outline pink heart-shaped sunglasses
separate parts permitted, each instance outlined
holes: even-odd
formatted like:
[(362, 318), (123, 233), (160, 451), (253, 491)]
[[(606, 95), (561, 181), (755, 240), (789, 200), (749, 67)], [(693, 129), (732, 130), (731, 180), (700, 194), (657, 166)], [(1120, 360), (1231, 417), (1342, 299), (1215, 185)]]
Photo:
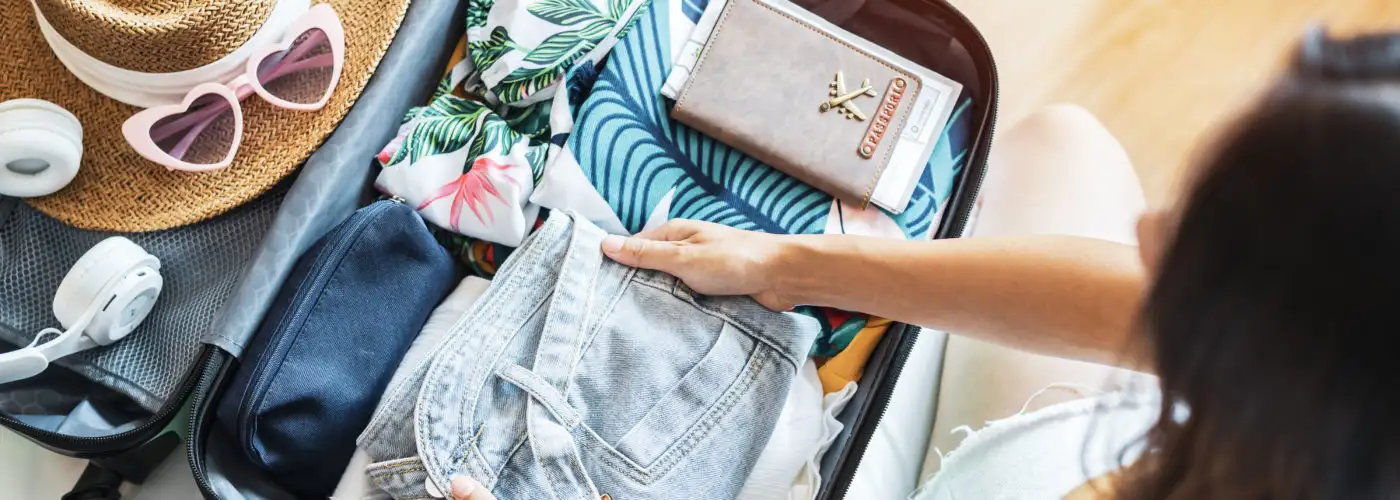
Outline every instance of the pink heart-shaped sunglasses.
[(213, 82), (200, 84), (188, 92), (181, 103), (145, 109), (123, 123), (123, 132), (129, 144), (142, 156), (172, 170), (199, 172), (221, 169), (231, 164), (241, 142), (243, 130), (243, 118), (240, 102), (254, 92), (277, 107), (301, 111), (318, 111), (328, 102), (340, 78), (344, 60), (344, 29), (338, 16), (330, 4), (317, 4), (288, 26), (286, 42), (254, 51), (247, 63), (246, 72), (228, 84)]

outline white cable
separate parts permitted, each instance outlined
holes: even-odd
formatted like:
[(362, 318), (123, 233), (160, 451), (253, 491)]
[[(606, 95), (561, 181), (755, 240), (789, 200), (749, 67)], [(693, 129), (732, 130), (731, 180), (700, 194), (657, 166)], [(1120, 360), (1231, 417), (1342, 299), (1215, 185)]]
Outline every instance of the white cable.
[(30, 344), (25, 347), (28, 348), (33, 348), (39, 345), (41, 340), (46, 336), (52, 334), (62, 336), (65, 332), (56, 328), (44, 328), (38, 332)]
[[(0, 354), (0, 385), (35, 376), (46, 370), (51, 361), (83, 350), (94, 346), (95, 342), (85, 336), (84, 331), (90, 324), (100, 305), (92, 304), (73, 326), (66, 331), (50, 328), (42, 329), (27, 347)], [(42, 343), (39, 342), (51, 333), (58, 333), (58, 336)]]

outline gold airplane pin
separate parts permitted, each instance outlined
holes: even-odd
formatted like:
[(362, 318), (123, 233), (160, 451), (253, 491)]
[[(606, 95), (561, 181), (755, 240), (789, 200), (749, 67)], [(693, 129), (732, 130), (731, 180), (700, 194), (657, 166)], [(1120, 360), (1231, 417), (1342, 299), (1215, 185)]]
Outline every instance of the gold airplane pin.
[(833, 81), (829, 83), (829, 100), (822, 103), (819, 107), (820, 112), (826, 112), (834, 108), (841, 114), (847, 118), (859, 121), (865, 121), (866, 117), (852, 101), (859, 96), (876, 97), (868, 78), (862, 81), (860, 88), (852, 92), (847, 92), (842, 71), (837, 71)]

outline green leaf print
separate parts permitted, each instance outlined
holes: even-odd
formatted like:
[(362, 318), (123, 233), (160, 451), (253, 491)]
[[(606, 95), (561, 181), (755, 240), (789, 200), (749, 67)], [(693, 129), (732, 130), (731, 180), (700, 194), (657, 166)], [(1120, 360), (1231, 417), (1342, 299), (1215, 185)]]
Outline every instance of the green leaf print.
[(491, 90), (504, 102), (514, 102), (522, 100), (540, 90), (548, 87), (562, 78), (563, 71), (574, 61), (575, 57), (568, 60), (561, 60), (549, 65), (535, 68), (527, 67), (518, 68), (503, 79)]
[(538, 186), (541, 182), (544, 171), (546, 157), (549, 146), (548, 142), (539, 144), (532, 144), (525, 153), (526, 158), (532, 171), (534, 185)]
[(603, 19), (589, 24), (579, 29), (558, 33), (551, 36), (528, 53), (524, 62), (540, 66), (521, 66), (505, 77), (493, 90), (497, 96), (505, 102), (519, 101), (540, 90), (550, 86), (560, 79), (575, 62), (597, 46), (598, 42), (604, 38), (614, 25), (613, 20)]
[[(609, 0), (609, 9), (608, 16), (615, 21), (621, 20), (632, 0)], [(639, 8), (638, 12), (644, 9)]]
[(525, 106), (502, 106), (500, 112), (503, 119), (514, 129), (536, 140), (544, 140), (548, 138), (549, 132), (549, 119), (551, 103), (547, 102), (540, 102)]
[(448, 76), (441, 79), (435, 89), (432, 95), (432, 99), (435, 100), (452, 92), (451, 77)]
[(508, 31), (505, 27), (499, 26), (492, 30), (487, 40), (469, 42), (468, 54), (476, 71), (481, 71), (495, 63), (501, 56), (510, 51), (520, 49), (519, 45), (510, 39)]
[[(623, 19), (632, 0), (608, 0), (606, 12), (601, 12), (588, 0), (539, 0), (526, 7), (529, 12), (544, 21), (558, 25), (576, 27), (553, 34), (527, 52), (522, 65), (497, 83), (491, 90), (502, 102), (510, 103), (522, 100), (540, 90), (551, 86), (561, 79), (576, 62), (595, 48)], [(508, 43), (514, 48), (520, 49), (502, 34), (500, 42), (482, 41), (481, 56), (477, 55), (478, 49), (473, 45), (473, 60), (477, 68), (485, 68), (496, 61), (505, 50), (496, 48)], [(626, 32), (641, 9), (625, 20), (627, 26), (618, 32), (619, 37)], [(497, 39), (494, 30), (491, 38)], [(649, 0), (638, 0), (644, 3)]]
[(527, 7), (528, 12), (545, 21), (562, 26), (569, 26), (580, 23), (604, 18), (603, 13), (599, 12), (588, 0), (538, 0)]
[(567, 60), (571, 62), (591, 50), (610, 31), (614, 24), (611, 20), (601, 19), (589, 24), (580, 29), (561, 32), (550, 36), (534, 48), (530, 50), (525, 59), (526, 63), (541, 65), (548, 65), (560, 60)]
[(455, 151), (465, 146), (471, 138), (479, 120), (490, 110), (480, 103), (460, 98), (449, 94), (435, 99), (427, 106), (420, 109), (415, 118), (414, 124), (405, 137), (403, 142), (384, 165), (395, 165), (406, 158), (410, 164), (424, 157)]
[(639, 0), (640, 4), (638, 8), (633, 12), (631, 17), (624, 20), (623, 17), (626, 13), (627, 4), (625, 0), (613, 0), (610, 4), (610, 13), (615, 21), (623, 23), (622, 28), (615, 34), (615, 38), (620, 40), (627, 35), (631, 28), (637, 24), (636, 21), (640, 14), (645, 11), (650, 0)]
[(589, 40), (592, 42), (587, 49), (581, 51), (585, 53), (590, 50), (605, 38), (615, 25), (617, 21), (610, 19), (595, 22), (578, 30), (579, 36), (584, 39)]
[(570, 30), (551, 35), (534, 48), (529, 51), (524, 60), (527, 63), (538, 65), (547, 65), (572, 55), (585, 39), (581, 37), (579, 31)]
[(480, 129), (476, 131), (468, 150), (468, 158), (474, 159), (484, 154), (494, 152), (503, 155), (509, 154), (514, 145), (523, 139), (524, 135), (512, 129), (508, 123), (495, 113), (489, 113), (481, 123)]
[(490, 11), (494, 4), (495, 0), (469, 0), (467, 10), (466, 25), (468, 28), (473, 27), (483, 27), (487, 25), (487, 18)]

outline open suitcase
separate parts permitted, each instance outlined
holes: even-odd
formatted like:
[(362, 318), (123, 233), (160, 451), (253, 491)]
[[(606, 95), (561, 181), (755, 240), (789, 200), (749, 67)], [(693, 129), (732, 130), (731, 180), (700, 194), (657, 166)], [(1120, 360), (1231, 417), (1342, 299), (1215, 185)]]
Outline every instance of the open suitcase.
[[(188, 361), (177, 366), (148, 367), (120, 352), (133, 342), (108, 352), (87, 352), (70, 365), (21, 382), (0, 385), (0, 423), (57, 453), (92, 460), (70, 498), (117, 498), (116, 487), (124, 480), (138, 483), (183, 440), (198, 487), (209, 498), (292, 498), (266, 479), (236, 451), (215, 423), (217, 402), (238, 365), (238, 360), (298, 258), (330, 229), (373, 198), (371, 158), (395, 133), (396, 117), (427, 100), (461, 31), (465, 3), (454, 0), (413, 0), (403, 26), (364, 93), (339, 128), (295, 176), (260, 199), (215, 220), (169, 231), (128, 236), (170, 260), (170, 264), (206, 268), (186, 286), (201, 291), (177, 299), (139, 333), (169, 357)], [(985, 170), (997, 109), (997, 73), (988, 45), (968, 19), (942, 0), (797, 0), (798, 4), (840, 26), (962, 83), (972, 103), (967, 153), (934, 238), (960, 237), (967, 229)], [(26, 333), (49, 323), (48, 300), (65, 270), (53, 262), (73, 262), (79, 251), (106, 236), (64, 227), (13, 199), (0, 200), (0, 326), (0, 350), (7, 350)], [(882, 337), (859, 382), (859, 390), (839, 418), (846, 426), (822, 462), (820, 499), (844, 498), (920, 333), (918, 327), (896, 324)], [(159, 396), (140, 402), (92, 381), (95, 372), (136, 373), (137, 385)], [(75, 431), (42, 418), (73, 412), (87, 404), (113, 425)], [(44, 255), (57, 247), (60, 255)]]

